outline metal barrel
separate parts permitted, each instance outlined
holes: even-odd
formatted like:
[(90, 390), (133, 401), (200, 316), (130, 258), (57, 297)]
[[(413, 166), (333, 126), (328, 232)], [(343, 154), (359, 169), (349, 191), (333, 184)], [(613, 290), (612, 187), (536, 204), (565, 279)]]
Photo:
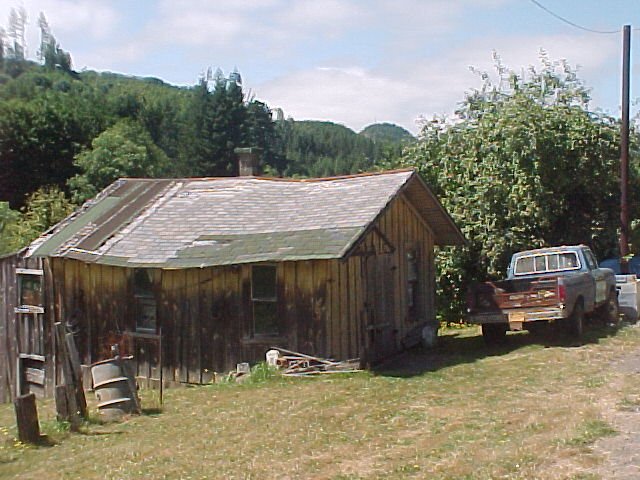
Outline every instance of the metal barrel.
[(92, 365), (91, 370), (95, 394), (98, 401), (98, 409), (102, 417), (112, 420), (117, 420), (125, 414), (137, 412), (138, 408), (135, 395), (137, 394), (132, 388), (133, 383), (131, 379), (127, 377), (127, 373), (121, 358), (114, 358), (96, 363)]

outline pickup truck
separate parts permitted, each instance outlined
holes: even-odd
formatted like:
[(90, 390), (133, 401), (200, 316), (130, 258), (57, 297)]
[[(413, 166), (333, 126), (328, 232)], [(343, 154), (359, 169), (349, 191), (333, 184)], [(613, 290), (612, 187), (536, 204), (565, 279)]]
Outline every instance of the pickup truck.
[(615, 273), (609, 268), (599, 268), (594, 255), (586, 245), (545, 248), (520, 252), (512, 256), (506, 280), (477, 284), (469, 290), (467, 300), (467, 322), (482, 325), (482, 334), (487, 344), (499, 343), (504, 340), (507, 330), (535, 330), (545, 324), (560, 321), (569, 333), (577, 337), (583, 334), (585, 314), (597, 314), (604, 322), (617, 323), (619, 316)]

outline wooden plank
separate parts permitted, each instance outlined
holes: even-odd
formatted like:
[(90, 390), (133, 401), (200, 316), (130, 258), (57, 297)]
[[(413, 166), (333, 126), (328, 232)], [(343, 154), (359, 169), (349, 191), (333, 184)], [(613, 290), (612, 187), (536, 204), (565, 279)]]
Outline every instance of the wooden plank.
[(82, 386), (82, 374), (76, 375), (77, 371), (73, 365), (73, 361), (70, 354), (67, 344), (65, 328), (63, 324), (58, 321), (55, 326), (57, 349), (63, 371), (65, 383), (73, 387), (75, 395), (77, 410), (82, 417), (87, 418), (87, 407), (86, 400)]
[(285, 309), (285, 324), (289, 347), (293, 349), (298, 349), (298, 338), (297, 305), (296, 301), (297, 297), (297, 291), (296, 262), (284, 262), (282, 265), (284, 290), (282, 302)]
[(176, 270), (176, 285), (177, 297), (178, 303), (181, 307), (178, 312), (178, 318), (176, 334), (180, 340), (180, 352), (179, 363), (180, 373), (179, 380), (183, 383), (188, 383), (189, 375), (189, 319), (189, 315), (191, 310), (190, 300), (188, 297), (187, 282), (188, 280), (186, 270)]
[(211, 268), (212, 280), (208, 290), (207, 290), (211, 298), (209, 333), (206, 339), (209, 343), (210, 347), (208, 348), (210, 361), (210, 368), (214, 371), (220, 372), (225, 369), (226, 363), (226, 342), (225, 338), (227, 329), (227, 324), (233, 320), (228, 317), (226, 296), (227, 298), (227, 287), (226, 283), (227, 267)]
[(75, 382), (82, 388), (82, 375), (81, 364), (78, 352), (76, 346), (74, 335), (71, 333), (65, 333), (65, 345)]
[(17, 283), (14, 270), (18, 265), (21, 265), (19, 257), (15, 256), (6, 266), (7, 271), (6, 275), (10, 280), (8, 304), (11, 305), (11, 311), (7, 311), (7, 346), (6, 357), (8, 368), (7, 384), (9, 385), (11, 399), (16, 397), (21, 394), (17, 389), (17, 364), (16, 359), (19, 352), (19, 339), (18, 316), (13, 313), (13, 309), (17, 304)]
[(56, 408), (56, 417), (58, 421), (69, 421), (71, 431), (78, 432), (82, 422), (82, 420), (79, 414), (79, 408), (77, 404), (77, 399), (73, 385), (59, 385), (55, 387), (54, 393)]
[(327, 356), (329, 347), (327, 336), (329, 329), (327, 323), (327, 303), (327, 261), (322, 260), (312, 262), (313, 268), (313, 295), (314, 329), (316, 337), (315, 341), (317, 348), (316, 354), (323, 356)]
[(110, 355), (110, 346), (106, 340), (109, 335), (109, 328), (103, 312), (101, 299), (101, 286), (99, 282), (99, 265), (88, 265), (86, 264), (81, 267), (78, 277), (78, 283), (88, 285), (88, 290), (83, 289), (88, 307), (85, 313), (90, 320), (91, 324), (91, 335), (95, 337), (97, 341), (98, 355), (97, 360), (107, 359)]
[(331, 283), (332, 300), (332, 327), (331, 356), (334, 358), (341, 358), (340, 354), (341, 348), (341, 311), (340, 276), (340, 264), (343, 263), (339, 260), (331, 260), (332, 284)]
[(21, 274), (36, 275), (43, 276), (44, 274), (43, 270), (42, 269), (30, 268), (16, 268), (16, 274)]
[[(354, 257), (351, 263), (353, 271), (352, 275), (353, 279), (353, 319), (352, 317), (353, 327), (352, 350), (349, 357), (354, 358), (360, 355), (361, 336), (360, 319), (364, 296), (362, 290), (362, 284), (361, 279), (362, 273), (361, 264), (363, 260), (363, 257)], [(382, 244), (378, 247), (382, 248)]]
[(24, 377), (26, 382), (33, 383), (43, 386), (45, 385), (45, 370), (31, 367), (24, 368)]
[(18, 396), (14, 402), (17, 423), (18, 437), (19, 440), (24, 443), (37, 443), (40, 439), (40, 433), (36, 403), (36, 399), (35, 394), (32, 393)]
[(240, 348), (234, 346), (242, 344), (242, 339), (251, 337), (253, 333), (253, 306), (251, 298), (251, 265), (241, 265), (239, 269), (239, 307), (240, 305), (238, 328), (234, 328), (234, 333), (227, 343), (227, 347), (231, 353), (231, 364), (234, 365), (239, 362), (244, 362), (251, 353), (251, 348), (243, 346)]
[(298, 317), (298, 342), (302, 349), (301, 352), (313, 355), (317, 353), (316, 337), (315, 332), (315, 325), (313, 313), (313, 300), (314, 296), (313, 287), (313, 270), (311, 261), (301, 261), (297, 263), (297, 282), (300, 288), (300, 294), (297, 299)]
[(356, 278), (359, 273), (356, 264), (358, 257), (353, 257), (348, 260), (348, 278), (350, 295), (349, 296), (349, 319), (348, 317), (349, 332), (348, 357), (353, 358), (358, 355), (357, 336), (357, 325), (358, 327), (357, 316), (358, 308), (357, 303), (358, 287)]
[(45, 362), (47, 358), (43, 355), (36, 354), (20, 353), (18, 358), (28, 359), (36, 361)]
[(345, 359), (349, 358), (349, 322), (350, 308), (349, 304), (350, 288), (348, 280), (348, 260), (344, 262), (340, 262), (339, 282), (340, 290), (340, 302), (341, 306), (340, 323), (340, 359)]
[(167, 270), (163, 270), (161, 277), (161, 307), (158, 312), (163, 338), (162, 344), (163, 350), (163, 377), (166, 382), (176, 382), (175, 371), (175, 351), (174, 328), (175, 317), (174, 313), (175, 303), (175, 299), (173, 291), (173, 276), (172, 271)]
[(188, 357), (187, 361), (188, 365), (188, 382), (197, 384), (201, 383), (201, 371), (200, 364), (201, 360), (200, 355), (201, 351), (200, 346), (200, 302), (199, 279), (199, 270), (195, 269), (186, 269), (187, 292), (190, 305), (189, 312), (188, 327), (187, 331), (189, 339)]
[(199, 367), (201, 370), (201, 375), (204, 370), (213, 370), (212, 349), (212, 331), (213, 327), (212, 306), (212, 299), (213, 267), (202, 269), (199, 270), (200, 319), (198, 341), (199, 339), (199, 350), (200, 360)]

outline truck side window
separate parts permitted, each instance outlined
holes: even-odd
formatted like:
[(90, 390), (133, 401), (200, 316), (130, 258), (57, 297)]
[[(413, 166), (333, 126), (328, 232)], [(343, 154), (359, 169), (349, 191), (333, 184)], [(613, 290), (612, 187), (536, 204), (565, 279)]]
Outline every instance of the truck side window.
[(597, 262), (594, 257), (592, 252), (589, 250), (583, 250), (584, 255), (587, 265), (590, 270), (597, 269), (598, 267)]

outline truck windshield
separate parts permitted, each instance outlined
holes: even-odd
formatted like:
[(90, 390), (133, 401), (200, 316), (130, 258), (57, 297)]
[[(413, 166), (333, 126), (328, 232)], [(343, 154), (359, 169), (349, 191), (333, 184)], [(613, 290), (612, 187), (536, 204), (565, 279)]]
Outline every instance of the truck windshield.
[(517, 258), (514, 271), (515, 275), (520, 275), (535, 274), (579, 269), (580, 265), (578, 257), (575, 252), (560, 252), (556, 253), (547, 253), (524, 256)]

